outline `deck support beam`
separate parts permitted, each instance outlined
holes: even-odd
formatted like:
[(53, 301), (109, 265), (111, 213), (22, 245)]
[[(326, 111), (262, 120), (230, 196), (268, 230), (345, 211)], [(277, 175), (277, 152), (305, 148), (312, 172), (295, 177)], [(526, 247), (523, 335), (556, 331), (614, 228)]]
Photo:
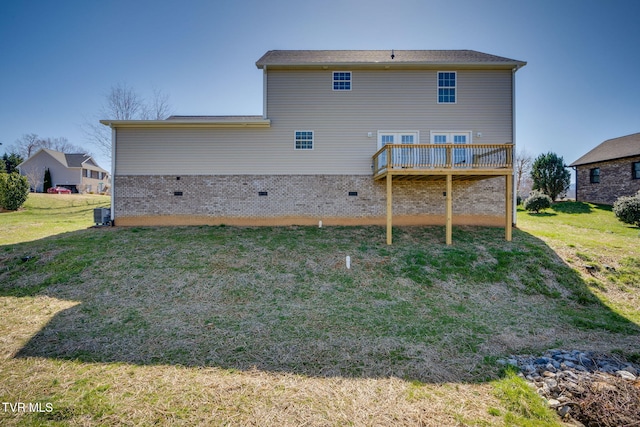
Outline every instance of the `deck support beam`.
[[(453, 215), (453, 186), (454, 174), (458, 180), (459, 178), (473, 175), (462, 170), (442, 172), (435, 174), (430, 169), (429, 174), (434, 175), (444, 176), (446, 180), (446, 184), (445, 201), (446, 205), (445, 218), (445, 237), (446, 245), (452, 245)], [(505, 241), (512, 241), (512, 235), (514, 212), (514, 175), (508, 171), (499, 171), (502, 173), (481, 173), (482, 178), (496, 177), (501, 175), (505, 177), (505, 215), (504, 213), (505, 237)], [(391, 172), (389, 168), (382, 174), (378, 175), (375, 179), (386, 179), (386, 244), (392, 245), (393, 209), (393, 174), (398, 175), (398, 179), (424, 174), (424, 172), (416, 173), (409, 173), (405, 170)]]
[(513, 175), (508, 174), (504, 176), (506, 181), (505, 186), (505, 241), (512, 241), (512, 235), (513, 213)]
[(447, 173), (446, 180), (446, 244), (451, 246), (452, 242), (452, 175)]
[(392, 245), (392, 214), (393, 216), (392, 207), (392, 174), (388, 173), (386, 177), (386, 240), (388, 245)]

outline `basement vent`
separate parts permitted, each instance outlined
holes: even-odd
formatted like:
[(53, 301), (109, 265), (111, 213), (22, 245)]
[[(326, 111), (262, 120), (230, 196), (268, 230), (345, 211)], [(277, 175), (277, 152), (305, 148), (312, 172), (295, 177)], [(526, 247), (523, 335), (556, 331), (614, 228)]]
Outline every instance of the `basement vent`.
[(350, 196), (358, 196), (358, 192), (356, 191), (349, 191), (348, 194)]
[(183, 196), (183, 192), (181, 191), (175, 191), (174, 194), (174, 196)]
[(268, 192), (266, 191), (259, 191), (258, 194), (260, 196), (268, 196)]

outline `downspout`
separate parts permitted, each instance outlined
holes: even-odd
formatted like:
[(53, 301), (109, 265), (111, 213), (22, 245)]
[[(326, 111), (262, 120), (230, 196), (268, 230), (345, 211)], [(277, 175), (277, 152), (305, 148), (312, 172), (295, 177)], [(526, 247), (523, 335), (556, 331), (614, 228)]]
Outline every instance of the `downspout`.
[(111, 225), (115, 225), (115, 199), (116, 189), (115, 185), (116, 177), (116, 134), (117, 136), (116, 128), (110, 125), (112, 130), (112, 153), (111, 176), (111, 202), (110, 209)]
[(264, 65), (263, 72), (263, 119), (267, 119), (268, 115), (267, 114), (267, 80), (268, 82), (267, 75), (267, 67), (268, 66)]
[[(512, 142), (513, 146), (512, 161), (513, 164), (515, 162), (516, 154), (516, 112), (515, 93), (516, 89), (515, 84), (515, 74), (518, 68), (517, 66), (512, 69)], [(513, 190), (512, 217), (512, 222), (514, 226), (517, 224), (517, 186), (513, 185)], [(515, 182), (515, 169), (514, 167), (512, 181)]]
[(575, 173), (575, 201), (578, 202), (578, 171), (577, 166), (573, 166), (572, 168), (574, 169)]

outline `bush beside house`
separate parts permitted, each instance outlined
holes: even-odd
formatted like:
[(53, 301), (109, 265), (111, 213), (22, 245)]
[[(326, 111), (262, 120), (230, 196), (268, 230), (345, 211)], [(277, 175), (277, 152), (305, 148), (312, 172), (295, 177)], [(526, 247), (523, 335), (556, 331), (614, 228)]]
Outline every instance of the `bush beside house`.
[(617, 199), (613, 206), (613, 210), (617, 218), (622, 222), (640, 227), (640, 191), (634, 196), (624, 196)]
[(52, 184), (51, 173), (49, 168), (48, 167), (45, 171), (44, 175), (43, 188), (43, 193), (47, 193), (50, 188), (52, 188)]

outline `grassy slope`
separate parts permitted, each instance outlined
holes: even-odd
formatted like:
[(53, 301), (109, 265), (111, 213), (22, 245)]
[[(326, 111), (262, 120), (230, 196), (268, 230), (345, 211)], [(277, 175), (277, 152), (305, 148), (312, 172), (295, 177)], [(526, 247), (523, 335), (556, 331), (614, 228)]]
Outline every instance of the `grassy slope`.
[(520, 212), (518, 218), (521, 229), (538, 237), (550, 246), (569, 265), (580, 272), (590, 291), (617, 312), (623, 315), (636, 323), (640, 324), (640, 254), (640, 229), (618, 221), (613, 214), (610, 206), (584, 203), (557, 203), (552, 209), (541, 215)]
[[(588, 205), (589, 213), (566, 212), (587, 209), (579, 204), (565, 205), (543, 217), (521, 213), (513, 244), (504, 244), (501, 229), (454, 227), (454, 247), (444, 247), (442, 227), (397, 229), (393, 246), (384, 245), (384, 230), (377, 227), (337, 228), (241, 228), (219, 227), (84, 229), (91, 224), (90, 210), (73, 198), (71, 202), (38, 217), (36, 200), (22, 212), (0, 215), (0, 227), (13, 220), (13, 235), (24, 235), (23, 240), (36, 239), (29, 222), (85, 215), (74, 223), (77, 231), (17, 244), (14, 236), (0, 236), (0, 260), (0, 331), (2, 338), (0, 399), (4, 402), (52, 402), (53, 413), (12, 415), (0, 412), (2, 424), (101, 424), (138, 423), (230, 425), (392, 425), (553, 425), (557, 423), (514, 376), (501, 378), (494, 359), (509, 353), (534, 352), (557, 346), (619, 351), (630, 354), (639, 347), (637, 290), (629, 278), (637, 277), (637, 230), (617, 223), (610, 212)], [(592, 275), (582, 268), (586, 264), (605, 265), (616, 270), (601, 268)], [(352, 269), (345, 269), (345, 255), (352, 256)], [(606, 245), (596, 243), (607, 236)]]

